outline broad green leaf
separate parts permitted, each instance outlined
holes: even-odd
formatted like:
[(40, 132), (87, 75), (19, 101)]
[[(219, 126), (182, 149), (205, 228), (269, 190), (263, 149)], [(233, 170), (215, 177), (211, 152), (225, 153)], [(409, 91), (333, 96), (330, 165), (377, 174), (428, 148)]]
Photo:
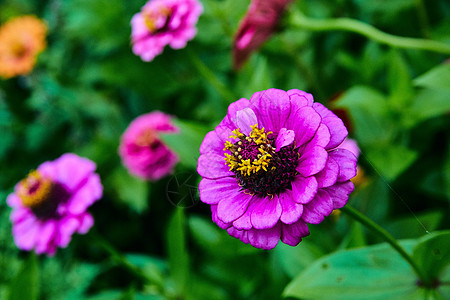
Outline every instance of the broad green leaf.
[(414, 79), (414, 83), (416, 86), (428, 88), (446, 89), (450, 91), (450, 63), (443, 63)]
[[(287, 297), (314, 299), (423, 299), (423, 290), (416, 285), (416, 277), (410, 266), (387, 244), (378, 245), (333, 253), (318, 260), (291, 281), (282, 294)], [(401, 245), (410, 251), (416, 241), (403, 241)]]
[(389, 113), (387, 102), (384, 95), (377, 91), (371, 88), (363, 86), (357, 86), (350, 89), (337, 101), (335, 107), (344, 108), (349, 111), (354, 124), (355, 132), (358, 142), (363, 146), (377, 144), (385, 144), (389, 142), (393, 133)]
[(450, 230), (447, 231), (437, 232), (426, 236), (422, 238), (414, 249), (413, 254), (413, 260), (416, 261), (427, 277), (428, 280), (432, 281), (438, 278), (443, 269), (447, 267), (450, 263)]
[(186, 245), (186, 222), (183, 208), (177, 207), (177, 208), (169, 223), (167, 234), (167, 241), (168, 253), (169, 267), (171, 275), (179, 294), (183, 295), (186, 290), (188, 282), (189, 270), (189, 258)]
[(137, 212), (140, 213), (148, 208), (148, 199), (149, 187), (148, 183), (142, 180), (131, 175), (122, 167), (118, 167), (110, 177), (111, 185), (115, 190), (119, 199), (128, 205)]
[(377, 148), (375, 147), (369, 148), (365, 153), (368, 159), (373, 165), (378, 172), (389, 181), (393, 180), (397, 177), (404, 171), (417, 159), (418, 153), (410, 149), (400, 145), (385, 145), (382, 147)]
[(279, 243), (275, 249), (273, 250), (275, 257), (279, 263), (286, 274), (291, 278), (293, 278), (297, 275), (316, 260), (326, 254), (312, 242), (306, 239), (305, 239), (296, 247), (289, 246), (283, 243)]
[(22, 269), (12, 281), (9, 288), (9, 292), (8, 299), (11, 300), (33, 300), (38, 299), (39, 293), (39, 275), (38, 264), (36, 256), (34, 253), (31, 253), (26, 261), (24, 261)]
[(414, 91), (413, 90), (412, 80), (406, 63), (403, 58), (397, 50), (393, 49), (390, 54), (389, 68), (388, 79), (388, 83), (390, 88), (390, 92), (389, 99), (392, 103), (393, 107), (401, 110), (405, 105), (409, 105), (412, 101)]
[(425, 89), (418, 92), (411, 107), (408, 109), (411, 120), (412, 125), (414, 125), (421, 121), (434, 117), (445, 114), (450, 112), (450, 91), (443, 89)]
[(161, 134), (162, 139), (179, 157), (181, 163), (191, 168), (196, 169), (197, 165), (197, 161), (199, 156), (199, 149), (202, 142), (205, 136), (209, 130), (206, 126), (192, 122), (188, 121), (183, 121), (178, 119), (174, 119), (173, 121), (175, 125), (179, 128), (180, 132), (176, 134)]

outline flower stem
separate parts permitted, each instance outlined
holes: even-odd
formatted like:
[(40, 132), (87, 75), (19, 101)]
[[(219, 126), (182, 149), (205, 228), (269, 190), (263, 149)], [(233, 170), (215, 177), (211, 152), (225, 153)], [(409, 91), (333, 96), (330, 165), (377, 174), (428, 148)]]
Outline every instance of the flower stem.
[(421, 270), (402, 246), (398, 243), (396, 239), (385, 230), (373, 221), (347, 204), (347, 205), (340, 209), (340, 210), (348, 215), (369, 229), (373, 232), (377, 234), (382, 238), (389, 244), (407, 261), (414, 271), (418, 277), (422, 282), (427, 282), (425, 277)]
[(92, 233), (91, 235), (96, 244), (108, 253), (110, 254), (112, 260), (124, 267), (136, 276), (141, 279), (148, 284), (150, 284), (156, 287), (160, 293), (164, 295), (165, 291), (164, 287), (154, 280), (148, 276), (139, 268), (133, 264), (112, 245), (105, 239), (98, 234)]
[(450, 45), (449, 45), (433, 40), (412, 38), (395, 36), (381, 31), (370, 25), (357, 20), (346, 18), (324, 19), (321, 20), (309, 18), (299, 12), (296, 12), (291, 15), (290, 24), (300, 28), (302, 28), (314, 31), (337, 31), (339, 30), (357, 33), (380, 43), (399, 48), (426, 50), (446, 54), (450, 54)]
[(214, 72), (210, 70), (192, 50), (188, 49), (187, 50), (188, 55), (193, 65), (197, 70), (200, 75), (214, 87), (219, 94), (225, 99), (231, 102), (237, 99), (233, 93), (227, 89), (226, 85), (216, 76)]

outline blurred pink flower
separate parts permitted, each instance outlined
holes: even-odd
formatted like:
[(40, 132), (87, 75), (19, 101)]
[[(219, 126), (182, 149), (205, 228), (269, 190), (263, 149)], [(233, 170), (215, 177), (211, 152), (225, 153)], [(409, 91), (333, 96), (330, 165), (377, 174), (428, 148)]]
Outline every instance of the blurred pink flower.
[(159, 133), (178, 133), (178, 128), (172, 122), (170, 116), (159, 111), (155, 111), (138, 117), (131, 123), (122, 136), (119, 152), (123, 163), (131, 174), (142, 178), (148, 180), (154, 181), (159, 179), (172, 172), (175, 165), (178, 161), (178, 157), (163, 143), (159, 137)]
[(151, 61), (156, 56), (162, 53), (165, 46), (169, 45), (174, 49), (179, 49), (184, 48), (189, 40), (193, 39), (197, 32), (195, 26), (199, 17), (203, 10), (201, 3), (196, 0), (151, 0), (146, 3), (140, 12), (134, 15), (131, 21), (132, 31), (132, 48), (134, 53), (139, 56), (145, 61)]
[(19, 249), (30, 251), (34, 249), (37, 254), (45, 253), (51, 256), (55, 254), (57, 247), (64, 248), (69, 244), (72, 235), (76, 232), (82, 234), (87, 233), (94, 223), (93, 217), (86, 211), (89, 206), (102, 197), (103, 189), (99, 176), (94, 172), (96, 168), (95, 163), (85, 158), (80, 157), (74, 154), (68, 153), (53, 161), (49, 161), (40, 165), (37, 170), (32, 172), (15, 186), (15, 191), (7, 197), (7, 203), (13, 209), (10, 217), (13, 226), (12, 230), (15, 243)]
[(294, 0), (252, 0), (247, 13), (241, 22), (236, 35), (235, 34), (233, 49), (233, 60), (234, 68), (239, 69), (247, 60), (252, 52), (258, 49), (272, 34), (275, 30), (281, 16), (289, 3)]

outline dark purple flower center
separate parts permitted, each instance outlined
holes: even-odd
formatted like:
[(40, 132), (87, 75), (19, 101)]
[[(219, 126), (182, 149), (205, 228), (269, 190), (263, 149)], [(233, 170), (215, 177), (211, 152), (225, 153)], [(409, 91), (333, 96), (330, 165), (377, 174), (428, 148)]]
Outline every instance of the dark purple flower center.
[(70, 195), (65, 187), (58, 183), (54, 182), (49, 178), (44, 176), (38, 171), (33, 171), (23, 180), (19, 184), (17, 192), (18, 197), (21, 199), (23, 205), (31, 209), (36, 216), (41, 219), (54, 218), (57, 214), (57, 209), (59, 204), (68, 200)]
[(292, 182), (297, 174), (296, 168), (299, 156), (298, 152), (293, 143), (282, 148), (277, 152), (275, 146), (276, 136), (271, 132), (265, 132), (264, 128), (260, 129), (254, 124), (248, 137), (237, 129), (232, 132), (236, 135), (230, 137), (239, 139), (233, 143), (226, 141), (224, 150), (228, 150), (232, 153), (225, 152), (225, 157), (226, 163), (234, 173), (242, 189), (250, 193), (263, 197), (275, 195), (291, 187), (290, 183)]

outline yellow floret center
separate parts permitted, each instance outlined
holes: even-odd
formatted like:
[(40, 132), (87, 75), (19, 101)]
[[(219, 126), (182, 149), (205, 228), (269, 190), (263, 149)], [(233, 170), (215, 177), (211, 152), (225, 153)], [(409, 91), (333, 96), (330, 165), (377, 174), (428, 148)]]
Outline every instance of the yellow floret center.
[(166, 18), (170, 15), (171, 11), (168, 7), (162, 6), (161, 6), (157, 8), (158, 9), (148, 11), (144, 11), (143, 10), (142, 15), (144, 19), (144, 22), (148, 30), (152, 33), (158, 30), (159, 29), (157, 25), (157, 20), (162, 17)]
[(224, 151), (229, 150), (231, 154), (225, 152), (225, 164), (230, 167), (229, 171), (239, 172), (244, 176), (249, 176), (262, 170), (264, 171), (268, 171), (270, 162), (273, 154), (275, 150), (272, 146), (267, 136), (273, 132), (265, 132), (265, 128), (260, 129), (257, 124), (251, 126), (252, 130), (247, 136), (240, 132), (238, 128), (232, 131), (234, 133), (229, 138), (240, 139), (234, 143), (226, 140)]
[(52, 188), (52, 183), (51, 179), (44, 177), (40, 172), (36, 171), (31, 171), (28, 176), (19, 183), (18, 188), (17, 195), (21, 200), (24, 206), (31, 208), (35, 208), (40, 206), (49, 198)]

